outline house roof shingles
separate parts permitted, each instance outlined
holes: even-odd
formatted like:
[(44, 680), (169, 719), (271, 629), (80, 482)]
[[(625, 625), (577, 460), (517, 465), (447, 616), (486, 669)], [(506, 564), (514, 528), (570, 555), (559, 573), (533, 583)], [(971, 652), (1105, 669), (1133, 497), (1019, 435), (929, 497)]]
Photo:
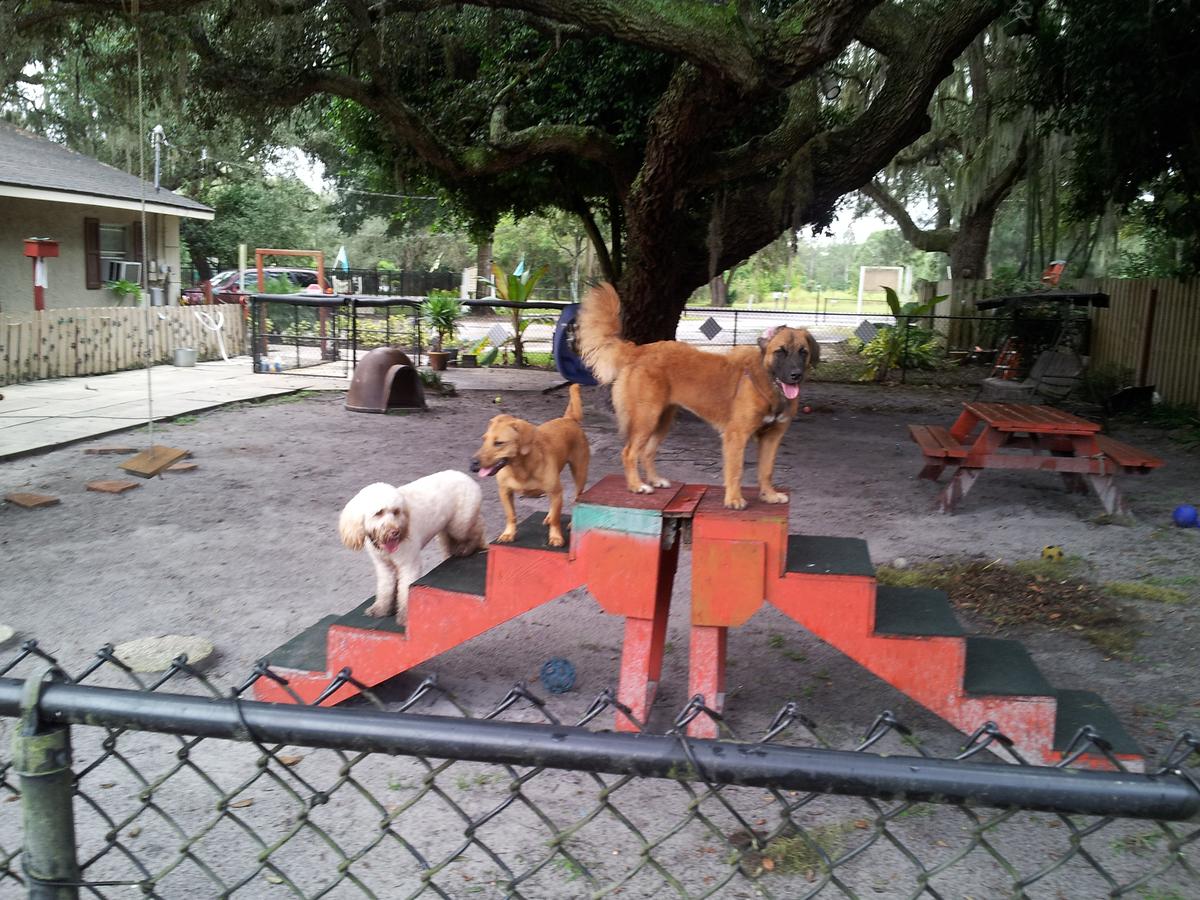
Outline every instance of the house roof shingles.
[(128, 201), (140, 201), (144, 198), (149, 203), (200, 212), (212, 212), (211, 208), (191, 199), (162, 189), (155, 191), (153, 186), (137, 177), (0, 120), (0, 184), (81, 195), (81, 202), (86, 202), (85, 197), (102, 197)]

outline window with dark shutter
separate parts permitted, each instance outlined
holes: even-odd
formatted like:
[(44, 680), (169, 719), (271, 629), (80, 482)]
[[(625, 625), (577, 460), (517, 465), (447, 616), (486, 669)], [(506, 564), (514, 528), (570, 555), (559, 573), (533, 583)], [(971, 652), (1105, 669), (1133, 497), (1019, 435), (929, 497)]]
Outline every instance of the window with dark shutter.
[(101, 270), (100, 221), (95, 218), (84, 218), (85, 280), (85, 286), (89, 291), (102, 288)]

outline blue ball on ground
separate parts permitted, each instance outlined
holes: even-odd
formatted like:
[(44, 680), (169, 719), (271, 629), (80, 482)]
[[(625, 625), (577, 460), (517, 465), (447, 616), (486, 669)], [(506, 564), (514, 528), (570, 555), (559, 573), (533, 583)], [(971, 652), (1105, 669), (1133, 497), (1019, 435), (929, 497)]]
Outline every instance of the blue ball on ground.
[(540, 672), (540, 679), (544, 686), (552, 693), (563, 693), (569, 690), (574, 686), (576, 678), (575, 669), (571, 662), (563, 658), (553, 658), (546, 661), (543, 665)]
[(1184, 504), (1175, 508), (1172, 517), (1175, 525), (1182, 528), (1195, 527), (1200, 523), (1200, 512), (1198, 512), (1197, 507), (1189, 504)]

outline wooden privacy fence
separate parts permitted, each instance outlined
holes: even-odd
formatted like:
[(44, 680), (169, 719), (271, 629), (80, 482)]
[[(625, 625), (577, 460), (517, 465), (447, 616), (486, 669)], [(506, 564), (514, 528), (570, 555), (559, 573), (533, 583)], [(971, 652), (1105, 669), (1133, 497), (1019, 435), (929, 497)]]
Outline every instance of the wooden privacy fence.
[[(1137, 385), (1154, 385), (1164, 401), (1200, 408), (1200, 280), (1088, 278), (1071, 280), (1070, 289), (1085, 292), (1100, 291), (1110, 296), (1110, 307), (1091, 311), (1090, 368), (1116, 366), (1130, 371)], [(938, 295), (949, 297), (935, 309), (938, 315), (975, 316), (975, 300), (997, 295), (990, 281), (958, 281), (919, 285), (917, 298), (926, 300)], [(955, 348), (976, 342), (982, 319), (948, 320), (948, 343)]]
[[(155, 364), (171, 361), (174, 348), (196, 348), (200, 360), (221, 358), (217, 335), (203, 326), (193, 307), (116, 308), (50, 310), (0, 316), (0, 385), (51, 378), (102, 374), (144, 366), (148, 346)], [(202, 307), (211, 315), (224, 314), (222, 333), (227, 353), (231, 356), (246, 352), (246, 327), (241, 307), (233, 305)]]
[(1169, 279), (1088, 279), (1072, 282), (1078, 290), (1104, 292), (1111, 297), (1110, 308), (1093, 310), (1090, 366), (1110, 364), (1131, 370), (1138, 384), (1154, 385), (1164, 401), (1200, 408), (1200, 280), (1186, 282)]

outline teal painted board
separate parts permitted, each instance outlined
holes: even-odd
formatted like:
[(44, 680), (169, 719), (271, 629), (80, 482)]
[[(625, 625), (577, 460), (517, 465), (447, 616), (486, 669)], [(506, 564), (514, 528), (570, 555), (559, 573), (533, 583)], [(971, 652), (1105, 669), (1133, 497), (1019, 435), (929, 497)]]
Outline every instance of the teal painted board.
[(573, 510), (573, 529), (577, 534), (596, 529), (626, 533), (659, 536), (662, 531), (662, 513), (658, 510), (645, 510), (577, 503)]

